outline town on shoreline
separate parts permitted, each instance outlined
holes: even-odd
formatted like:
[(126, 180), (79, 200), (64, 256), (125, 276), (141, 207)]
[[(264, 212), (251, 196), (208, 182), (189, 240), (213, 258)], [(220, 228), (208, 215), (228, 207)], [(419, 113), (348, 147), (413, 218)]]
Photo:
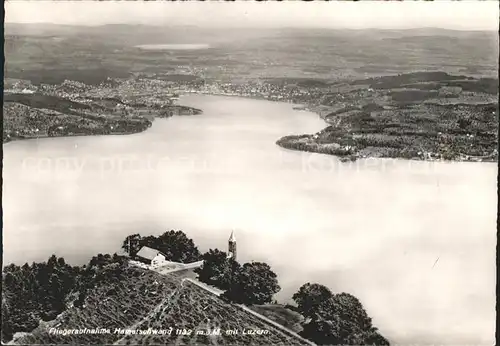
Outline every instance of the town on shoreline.
[(442, 72), (416, 72), (392, 76), (375, 77), (363, 80), (332, 81), (302, 78), (269, 79), (243, 83), (226, 83), (207, 81), (200, 78), (175, 81), (165, 81), (156, 76), (139, 75), (131, 79), (110, 78), (96, 86), (74, 81), (65, 81), (59, 85), (43, 84), (36, 85), (24, 80), (7, 80), (4, 95), (4, 143), (12, 140), (61, 136), (88, 135), (129, 134), (147, 130), (155, 118), (201, 114), (203, 110), (176, 104), (180, 94), (195, 93), (244, 97), (297, 104), (295, 110), (306, 110), (317, 113), (328, 126), (320, 132), (312, 134), (293, 134), (277, 139), (276, 144), (288, 149), (335, 155), (345, 160), (373, 157), (425, 160), (478, 161), (494, 162), (498, 161), (498, 81), (492, 78), (477, 78), (453, 75)]

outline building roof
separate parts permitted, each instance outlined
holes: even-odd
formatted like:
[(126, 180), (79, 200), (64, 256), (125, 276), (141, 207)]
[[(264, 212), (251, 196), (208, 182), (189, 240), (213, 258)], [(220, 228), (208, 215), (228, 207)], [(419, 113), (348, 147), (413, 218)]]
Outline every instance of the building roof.
[(162, 254), (161, 253), (159, 250), (153, 249), (149, 247), (145, 246), (144, 246), (137, 252), (137, 256), (147, 259), (151, 260), (155, 258), (158, 254)]
[(232, 230), (231, 235), (229, 239), (230, 242), (236, 242), (236, 240), (234, 234), (234, 230), (233, 232)]

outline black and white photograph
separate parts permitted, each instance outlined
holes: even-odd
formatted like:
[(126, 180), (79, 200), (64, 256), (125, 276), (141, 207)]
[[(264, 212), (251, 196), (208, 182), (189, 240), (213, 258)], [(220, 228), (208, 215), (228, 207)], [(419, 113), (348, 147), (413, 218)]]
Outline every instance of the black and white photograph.
[(2, 281), (1, 342), (5, 345), (257, 345), (490, 346), (495, 344), (497, 268), (496, 264), (499, 109), (499, 1), (34, 1), (12, 0), (4, 2), (4, 43), (2, 183)]

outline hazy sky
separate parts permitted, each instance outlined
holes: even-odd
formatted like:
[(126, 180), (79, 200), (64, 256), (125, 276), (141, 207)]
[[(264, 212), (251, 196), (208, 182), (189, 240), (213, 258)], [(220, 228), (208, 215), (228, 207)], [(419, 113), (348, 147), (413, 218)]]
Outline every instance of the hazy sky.
[(6, 15), (5, 22), (39, 23), (44, 22), (63, 24), (98, 25), (116, 23), (155, 24), (187, 24), (203, 26), (255, 26), (278, 27), (286, 26), (307, 27), (360, 28), (401, 28), (432, 27), (468, 30), (497, 30), (499, 18), (498, 0), (477, 1), (456, 1), (438, 0), (433, 2), (409, 1), (313, 2), (286, 1), (282, 2), (258, 2), (252, 1), (226, 2), (217, 1), (197, 2), (192, 1), (186, 2), (98, 1), (10, 1), (5, 3)]

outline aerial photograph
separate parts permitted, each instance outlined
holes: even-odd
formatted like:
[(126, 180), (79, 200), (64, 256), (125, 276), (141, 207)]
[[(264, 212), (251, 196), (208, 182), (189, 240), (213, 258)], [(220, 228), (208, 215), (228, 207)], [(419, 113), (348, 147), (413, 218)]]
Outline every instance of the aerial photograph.
[(5, 3), (4, 36), (2, 207), (2, 285), (1, 344), (144, 345), (313, 345), (489, 346), (495, 344), (498, 143), (499, 129), (499, 10), (497, 1), (338, 1), (326, 2), (274, 1), (9, 1)]

